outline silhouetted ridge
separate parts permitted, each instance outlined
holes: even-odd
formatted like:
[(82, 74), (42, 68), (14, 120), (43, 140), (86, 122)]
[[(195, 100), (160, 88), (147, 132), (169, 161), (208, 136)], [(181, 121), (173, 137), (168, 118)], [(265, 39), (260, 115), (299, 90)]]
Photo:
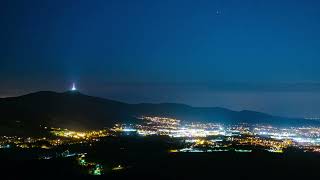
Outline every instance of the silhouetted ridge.
[(152, 103), (130, 104), (117, 101), (85, 95), (78, 91), (57, 92), (47, 91), (41, 91), (17, 97), (4, 98), (0, 99), (0, 128), (15, 128), (18, 126), (23, 128), (42, 125), (60, 127), (64, 127), (74, 129), (84, 129), (101, 128), (107, 126), (111, 126), (117, 123), (134, 123), (141, 120), (135, 118), (143, 115), (156, 116), (163, 116), (176, 118), (185, 121), (210, 122), (214, 122), (230, 124), (243, 122), (252, 124), (261, 123), (276, 125), (319, 125), (320, 122), (302, 119), (293, 119), (273, 116), (263, 113), (245, 110), (243, 111), (233, 111), (225, 108), (215, 107), (194, 107), (182, 104), (170, 103), (150, 104)]

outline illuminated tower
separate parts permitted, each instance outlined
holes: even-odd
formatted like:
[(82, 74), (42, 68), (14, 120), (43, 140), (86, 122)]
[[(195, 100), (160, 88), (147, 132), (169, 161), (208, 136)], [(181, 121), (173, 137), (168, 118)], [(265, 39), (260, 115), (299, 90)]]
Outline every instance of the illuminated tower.
[(72, 86), (71, 91), (77, 91), (77, 89), (75, 83), (73, 83)]

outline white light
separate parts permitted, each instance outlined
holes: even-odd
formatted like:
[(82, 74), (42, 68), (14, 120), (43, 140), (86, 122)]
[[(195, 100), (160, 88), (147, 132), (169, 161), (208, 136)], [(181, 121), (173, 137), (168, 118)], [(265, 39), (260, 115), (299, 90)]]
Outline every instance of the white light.
[(124, 128), (123, 131), (126, 132), (134, 132), (138, 130), (131, 128), (130, 128)]
[(73, 83), (71, 90), (72, 91), (76, 91), (77, 89), (75, 85), (75, 83)]

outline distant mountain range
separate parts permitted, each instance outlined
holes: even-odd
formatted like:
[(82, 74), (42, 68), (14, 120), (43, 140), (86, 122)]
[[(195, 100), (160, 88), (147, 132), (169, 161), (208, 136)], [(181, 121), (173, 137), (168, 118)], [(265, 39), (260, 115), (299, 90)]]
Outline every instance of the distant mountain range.
[(74, 129), (88, 129), (109, 127), (117, 123), (135, 123), (141, 121), (136, 117), (145, 116), (162, 116), (176, 118), (186, 122), (215, 122), (229, 124), (239, 123), (264, 124), (268, 124), (278, 126), (306, 126), (311, 125), (316, 126), (320, 126), (320, 122), (318, 121), (295, 118), (278, 117), (258, 112), (245, 110), (243, 111), (233, 111), (228, 109), (216, 107), (194, 107), (182, 104), (165, 103), (157, 104), (144, 103), (140, 104), (130, 104), (112, 100), (85, 95), (76, 91), (70, 91), (61, 93), (49, 91), (41, 91), (17, 97), (0, 98), (0, 131), (5, 132), (15, 131), (16, 129), (23, 130), (33, 127), (48, 126), (60, 127)]

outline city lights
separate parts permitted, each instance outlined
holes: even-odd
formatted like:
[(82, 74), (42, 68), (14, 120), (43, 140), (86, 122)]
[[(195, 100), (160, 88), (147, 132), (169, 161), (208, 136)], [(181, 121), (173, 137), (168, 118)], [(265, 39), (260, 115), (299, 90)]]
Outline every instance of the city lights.
[(283, 153), (287, 147), (295, 147), (299, 149), (304, 149), (305, 152), (318, 152), (320, 148), (320, 128), (312, 127), (302, 127), (280, 128), (271, 126), (259, 125), (237, 124), (239, 125), (226, 125), (211, 123), (180, 123), (183, 121), (172, 118), (164, 117), (154, 117), (144, 116), (140, 118), (144, 122), (133, 126), (131, 124), (130, 128), (122, 128), (127, 125), (118, 125), (113, 128), (123, 132), (133, 131), (142, 136), (158, 135), (163, 136), (168, 136), (172, 138), (179, 138), (185, 139), (186, 148), (171, 150), (168, 152), (211, 152), (224, 151), (247, 152), (251, 152), (253, 149), (238, 149), (238, 148), (250, 146), (254, 149), (259, 149), (275, 153)]
[[(280, 154), (285, 154), (289, 148), (294, 148), (303, 153), (320, 153), (320, 128), (314, 127), (288, 127), (284, 128), (255, 124), (256, 125), (241, 124), (227, 125), (215, 123), (203, 123), (187, 122), (167, 117), (158, 117), (142, 116), (140, 124), (116, 124), (111, 128), (105, 128), (100, 130), (80, 131), (52, 127), (42, 126), (49, 136), (38, 137), (0, 136), (0, 149), (21, 148), (19, 149), (29, 148), (40, 149), (47, 152), (51, 150), (55, 153), (39, 154), (38, 160), (49, 160), (61, 158), (70, 158), (76, 160), (78, 165), (86, 174), (95, 175), (102, 175), (111, 172), (119, 172), (126, 171), (129, 166), (125, 166), (121, 164), (111, 164), (103, 163), (87, 158), (87, 153), (81, 152), (76, 152), (65, 148), (74, 145), (78, 145), (92, 148), (98, 143), (103, 142), (107, 139), (118, 138), (125, 136), (132, 136), (143, 139), (153, 136), (166, 137), (177, 143), (167, 148), (166, 152), (173, 155), (179, 153), (222, 153), (224, 152), (240, 154), (249, 154), (255, 152), (262, 152)], [(64, 151), (58, 150), (60, 147), (64, 147)], [(126, 149), (122, 147), (119, 149)]]

